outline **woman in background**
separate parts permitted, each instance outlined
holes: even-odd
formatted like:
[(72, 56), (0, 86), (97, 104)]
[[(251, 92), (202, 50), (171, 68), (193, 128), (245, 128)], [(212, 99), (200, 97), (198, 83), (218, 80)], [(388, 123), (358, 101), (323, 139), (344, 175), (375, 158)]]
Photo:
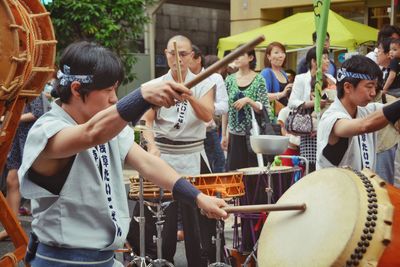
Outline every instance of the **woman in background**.
[[(271, 121), (273, 116), (270, 110), (269, 99), (265, 87), (265, 82), (261, 75), (254, 71), (256, 64), (256, 59), (254, 49), (240, 56), (234, 61), (235, 65), (238, 69), (236, 73), (229, 75), (226, 79), (226, 84), (229, 100), (228, 102), (229, 106), (228, 115), (223, 115), (222, 122), (222, 139), (221, 144), (223, 149), (227, 151), (227, 171), (232, 171), (237, 169), (257, 166), (257, 159), (256, 155), (249, 147), (247, 140), (249, 138), (252, 121), (251, 108), (255, 113), (260, 113), (266, 108)], [(254, 245), (252, 238), (252, 225), (257, 224), (257, 219), (247, 219), (241, 218), (242, 240), (242, 251), (251, 251)], [(246, 188), (246, 194), (259, 196), (256, 201), (261, 201), (258, 203), (266, 203), (266, 198), (265, 189), (260, 192), (255, 192), (256, 184), (256, 179), (247, 179)], [(242, 204), (245, 200), (244, 196), (241, 200)], [(259, 232), (256, 233), (258, 237)]]
[[(306, 59), (308, 68), (308, 72), (296, 75), (293, 85), (293, 89), (289, 99), (289, 103), (288, 104), (289, 108), (293, 109), (301, 107), (312, 111), (314, 107), (314, 101), (313, 90), (315, 78), (317, 70), (316, 55), (316, 48), (314, 47), (307, 52)], [(300, 155), (306, 158), (309, 162), (309, 172), (315, 171), (316, 157), (316, 148), (317, 144), (316, 131), (316, 125), (314, 125), (314, 132), (309, 135), (301, 136), (300, 145)], [(334, 77), (327, 73), (329, 66), (329, 61), (328, 50), (324, 48), (322, 60), (322, 72), (324, 73), (326, 85), (324, 89), (331, 90), (335, 87), (336, 81)], [(323, 96), (320, 102), (321, 108), (322, 110), (332, 99), (328, 99), (329, 95), (328, 92), (325, 97)]]
[[(261, 74), (265, 80), (266, 86), (268, 93), (269, 100), (272, 101), (276, 100), (286, 106), (288, 102), (288, 98), (292, 87), (292, 83), (289, 83), (287, 75), (283, 68), (286, 58), (286, 52), (285, 48), (281, 43), (277, 42), (273, 42), (268, 45), (266, 51), (264, 61), (266, 68), (262, 70)], [(279, 113), (275, 111), (276, 115)]]

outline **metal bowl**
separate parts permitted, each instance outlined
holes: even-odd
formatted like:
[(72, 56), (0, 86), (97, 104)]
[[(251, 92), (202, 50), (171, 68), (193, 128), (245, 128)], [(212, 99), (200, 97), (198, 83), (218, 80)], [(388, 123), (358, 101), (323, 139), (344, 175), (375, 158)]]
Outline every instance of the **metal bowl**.
[(285, 136), (271, 135), (260, 135), (256, 136), (250, 136), (250, 143), (251, 147), (255, 153), (265, 154), (270, 155), (277, 155), (281, 154), (287, 149), (289, 141), (289, 137)]

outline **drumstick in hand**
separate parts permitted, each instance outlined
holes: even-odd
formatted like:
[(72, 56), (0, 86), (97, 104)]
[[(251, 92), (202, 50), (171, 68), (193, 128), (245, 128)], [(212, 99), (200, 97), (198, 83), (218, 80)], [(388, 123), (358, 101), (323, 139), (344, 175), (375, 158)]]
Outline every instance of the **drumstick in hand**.
[(173, 43), (175, 52), (176, 60), (177, 71), (178, 77), (178, 83), (183, 83), (182, 73), (180, 63), (179, 53), (177, 48), (177, 44), (175, 40)]
[(307, 204), (304, 203), (300, 204), (275, 204), (255, 205), (233, 206), (225, 207), (221, 209), (225, 210), (228, 213), (247, 213), (262, 212), (283, 211), (296, 210), (305, 211), (306, 209), (306, 205)]

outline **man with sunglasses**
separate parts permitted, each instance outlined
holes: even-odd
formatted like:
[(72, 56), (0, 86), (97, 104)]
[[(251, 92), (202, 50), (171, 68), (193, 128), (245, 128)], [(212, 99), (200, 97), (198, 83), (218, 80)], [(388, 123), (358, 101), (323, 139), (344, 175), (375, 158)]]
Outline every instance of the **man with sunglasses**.
[[(193, 176), (202, 173), (209, 173), (208, 163), (204, 148), (203, 141), (206, 136), (206, 129), (205, 122), (212, 120), (214, 111), (214, 85), (207, 79), (191, 89), (192, 95), (186, 101), (176, 102), (175, 106), (168, 108), (153, 109), (146, 112), (143, 117), (146, 121), (146, 125), (156, 131), (144, 133), (149, 153), (159, 155), (179, 173)], [(205, 225), (205, 217), (199, 213), (198, 209), (181, 202), (174, 202), (166, 209), (166, 219), (163, 234), (163, 257), (172, 263), (176, 249), (177, 235), (177, 215), (179, 208), (182, 215), (182, 220), (185, 239), (186, 257), (189, 266), (207, 266), (207, 256), (200, 257), (205, 254), (201, 247), (200, 226)], [(171, 38), (168, 42), (165, 52), (169, 68), (168, 73), (150, 82), (171, 81), (186, 83), (196, 77), (189, 69), (189, 65), (193, 58), (192, 43), (187, 37), (179, 35)], [(181, 75), (183, 81), (179, 80)], [(176, 42), (176, 52), (174, 42)]]

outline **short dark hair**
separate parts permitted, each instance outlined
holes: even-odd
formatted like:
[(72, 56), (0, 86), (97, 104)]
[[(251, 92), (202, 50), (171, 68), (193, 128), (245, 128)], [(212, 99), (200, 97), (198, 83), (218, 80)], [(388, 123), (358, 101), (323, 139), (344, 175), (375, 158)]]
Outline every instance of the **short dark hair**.
[[(63, 71), (65, 66), (69, 66), (71, 75), (93, 75), (93, 82), (85, 84), (86, 83), (81, 83), (79, 90), (82, 100), (85, 101), (85, 97), (92, 91), (105, 89), (113, 85), (117, 82), (120, 84), (124, 78), (124, 72), (122, 63), (116, 54), (106, 48), (95, 43), (85, 41), (81, 41), (69, 45), (63, 52), (60, 61), (60, 70)], [(58, 78), (56, 84), (56, 89), (62, 103), (68, 103), (71, 97), (71, 88), (72, 81), (67, 82), (65, 85), (61, 85)]]
[(251, 70), (254, 70), (256, 67), (257, 60), (256, 57), (255, 50), (253, 49), (247, 52), (248, 57), (249, 56), (253, 56), (253, 60), (251, 62), (250, 60), (249, 66)]
[[(316, 43), (317, 37), (317, 33), (315, 30), (312, 35), (313, 44), (314, 43)], [(330, 39), (330, 35), (329, 32), (326, 32), (326, 36)]]
[(214, 55), (207, 55), (206, 57), (205, 55), (204, 66), (206, 68), (207, 68), (219, 60), (218, 56)]
[(390, 52), (390, 47), (391, 39), (393, 38), (385, 38), (383, 39), (378, 41), (378, 47), (381, 46), (383, 50), (386, 54)]
[(390, 44), (395, 44), (400, 45), (400, 39), (392, 38), (390, 40)]
[(378, 42), (386, 38), (392, 38), (390, 37), (394, 34), (399, 34), (400, 36), (400, 30), (397, 26), (393, 25), (386, 24), (382, 26), (378, 33), (377, 42), (378, 40)]
[(200, 57), (201, 59), (200, 64), (201, 62), (201, 67), (204, 67), (204, 60), (205, 62), (204, 55), (202, 53), (201, 49), (197, 46), (193, 44), (192, 45), (192, 49), (194, 53), (194, 57), (192, 58), (197, 59)]
[[(252, 71), (253, 70), (256, 68), (256, 57), (255, 50), (253, 49), (249, 51), (242, 54), (247, 54), (249, 56), (253, 56), (253, 60), (249, 62), (249, 67)], [(243, 45), (241, 44), (238, 46), (236, 47), (238, 48)]]
[[(308, 50), (308, 51), (306, 55), (306, 61), (307, 67), (310, 71), (311, 68), (311, 63), (313, 58), (316, 62), (317, 55), (316, 57), (316, 48), (315, 46)], [(329, 54), (329, 51), (325, 48), (323, 48), (323, 53), (321, 54)]]
[[(270, 55), (272, 50), (275, 47), (279, 47), (286, 55), (286, 50), (284, 45), (279, 42), (272, 42), (267, 46), (264, 59), (264, 63), (265, 67), (271, 67), (271, 63), (268, 59), (267, 55)], [(286, 57), (282, 65), (283, 66), (285, 66), (286, 61)]]
[[(361, 55), (355, 55), (345, 61), (344, 61), (341, 68), (349, 72), (356, 73), (365, 74), (369, 75), (373, 79), (378, 79), (378, 86), (381, 86), (383, 81), (383, 75), (381, 70), (377, 64), (371, 59)], [(337, 95), (339, 99), (344, 98), (344, 86), (345, 82), (351, 83), (355, 88), (361, 80), (360, 78), (345, 77), (341, 80), (337, 82)]]

